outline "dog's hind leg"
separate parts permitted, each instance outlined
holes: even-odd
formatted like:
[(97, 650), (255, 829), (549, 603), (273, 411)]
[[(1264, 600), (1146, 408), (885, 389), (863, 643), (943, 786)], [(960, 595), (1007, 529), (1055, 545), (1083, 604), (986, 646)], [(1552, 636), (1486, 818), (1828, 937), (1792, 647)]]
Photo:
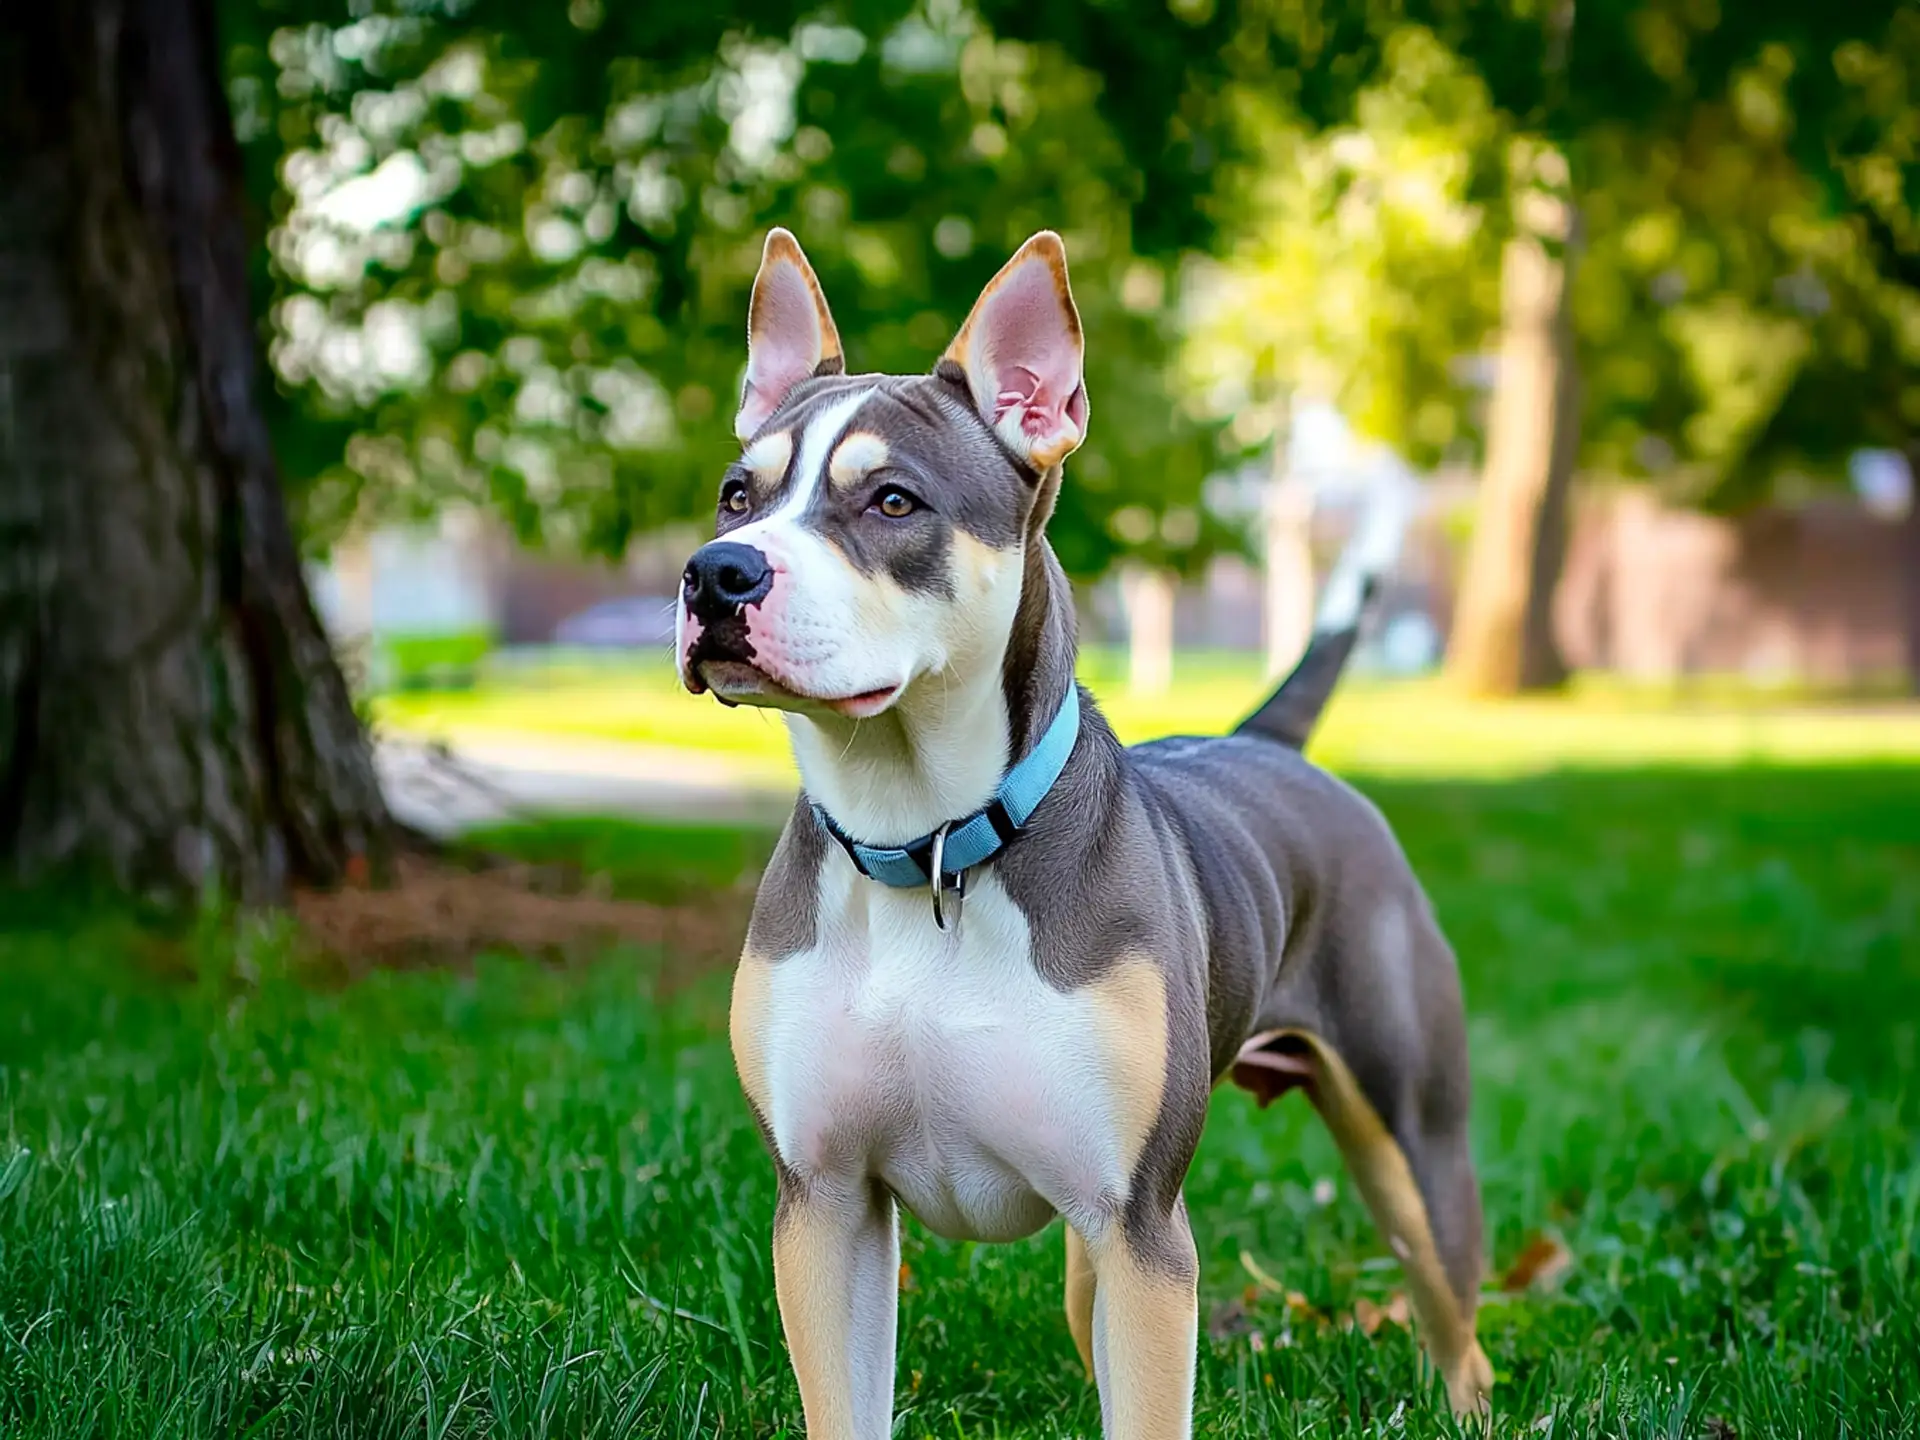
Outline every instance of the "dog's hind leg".
[[(1415, 1313), (1426, 1344), (1446, 1384), (1450, 1405), (1457, 1415), (1485, 1414), (1489, 1404), (1493, 1372), (1475, 1337), (1474, 1320), (1481, 1266), (1481, 1228), (1478, 1190), (1466, 1145), (1465, 1117), (1438, 1105), (1437, 1124), (1424, 1123), (1428, 1117), (1409, 1113), (1392, 1130), (1369, 1099), (1341, 1054), (1320, 1035), (1302, 1028), (1284, 1028), (1253, 1037), (1234, 1068), (1234, 1080), (1267, 1100), (1287, 1087), (1273, 1083), (1273, 1075), (1298, 1076), (1330, 1130), (1379, 1229), (1404, 1267)], [(1411, 1113), (1420, 1107), (1412, 1102), (1400, 1108)]]
[(1096, 1277), (1084, 1240), (1078, 1231), (1070, 1224), (1065, 1227), (1065, 1309), (1069, 1331), (1089, 1378), (1095, 1375), (1093, 1341)]

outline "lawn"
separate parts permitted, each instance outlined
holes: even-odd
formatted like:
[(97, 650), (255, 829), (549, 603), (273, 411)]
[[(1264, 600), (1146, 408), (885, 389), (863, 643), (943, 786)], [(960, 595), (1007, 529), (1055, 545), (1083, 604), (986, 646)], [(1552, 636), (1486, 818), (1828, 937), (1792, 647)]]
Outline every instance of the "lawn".
[[(1386, 776), (1512, 776), (1575, 763), (1584, 767), (1659, 763), (1814, 762), (1894, 759), (1920, 763), (1920, 707), (1874, 702), (1839, 704), (1726, 682), (1680, 691), (1583, 681), (1571, 697), (1489, 705), (1466, 702), (1436, 682), (1384, 682), (1355, 678), (1342, 684), (1314, 741), (1315, 757), (1342, 772)], [(566, 660), (496, 667), (472, 690), (395, 692), (375, 700), (376, 721), (390, 731), (460, 738), (614, 741), (725, 757), (745, 776), (785, 780), (792, 778), (786, 729), (778, 716), (762, 709), (728, 709), (680, 690), (667, 659), (623, 658), (611, 661)], [(1080, 673), (1125, 741), (1177, 733), (1218, 733), (1254, 708), (1271, 687), (1254, 656), (1183, 652), (1169, 693), (1136, 696), (1127, 691), (1124, 656), (1109, 649), (1083, 651)]]
[[(0, 1436), (798, 1436), (798, 1405), (778, 1334), (768, 1257), (771, 1175), (730, 1071), (723, 972), (663, 990), (663, 956), (633, 949), (562, 965), (499, 954), (458, 970), (385, 971), (347, 987), (304, 980), (283, 923), (161, 931), (111, 910), (15, 900), (0, 940)], [(1561, 1436), (1868, 1437), (1920, 1431), (1920, 1083), (1920, 765), (1595, 769), (1500, 779), (1364, 778), (1402, 835), (1463, 958), (1476, 1069), (1475, 1130), (1494, 1262), (1481, 1333), (1499, 1376), (1499, 1433)], [(1398, 1280), (1309, 1109), (1295, 1097), (1266, 1113), (1222, 1091), (1188, 1190), (1203, 1260), (1200, 1436), (1446, 1435), (1405, 1329), (1339, 1324), (1390, 1304)], [(1061, 1318), (1059, 1229), (1010, 1247), (947, 1244), (909, 1226), (904, 1247), (898, 1436), (1022, 1440), (1098, 1434), (1098, 1416)], [(615, 891), (714, 893), (765, 848), (766, 836), (575, 823), (496, 837), (494, 843), (606, 872)], [(1542, 1235), (1571, 1258), (1558, 1279), (1508, 1294), (1497, 1276)]]

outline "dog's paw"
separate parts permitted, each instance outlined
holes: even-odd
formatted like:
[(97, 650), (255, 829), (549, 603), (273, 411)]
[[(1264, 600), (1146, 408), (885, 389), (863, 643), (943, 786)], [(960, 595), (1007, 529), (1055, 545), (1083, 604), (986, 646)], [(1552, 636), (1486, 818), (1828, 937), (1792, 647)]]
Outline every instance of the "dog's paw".
[(1476, 1341), (1447, 1378), (1447, 1387), (1450, 1406), (1456, 1418), (1463, 1422), (1476, 1421), (1483, 1432), (1490, 1423), (1493, 1376), (1491, 1364)]

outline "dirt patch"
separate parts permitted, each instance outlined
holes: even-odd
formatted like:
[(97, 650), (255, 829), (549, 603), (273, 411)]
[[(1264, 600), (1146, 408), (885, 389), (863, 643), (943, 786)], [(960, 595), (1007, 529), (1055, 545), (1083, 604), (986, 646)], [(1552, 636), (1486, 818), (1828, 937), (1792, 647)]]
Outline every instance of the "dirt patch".
[(613, 897), (601, 877), (584, 875), (571, 867), (499, 863), (474, 866), (443, 858), (402, 856), (389, 885), (351, 884), (335, 891), (296, 891), (291, 907), (323, 970), (348, 981), (377, 968), (464, 967), (482, 953), (505, 950), (560, 964), (587, 959), (618, 942), (659, 948), (663, 953), (663, 980), (685, 982), (737, 958), (752, 900), (752, 879), (669, 906)]

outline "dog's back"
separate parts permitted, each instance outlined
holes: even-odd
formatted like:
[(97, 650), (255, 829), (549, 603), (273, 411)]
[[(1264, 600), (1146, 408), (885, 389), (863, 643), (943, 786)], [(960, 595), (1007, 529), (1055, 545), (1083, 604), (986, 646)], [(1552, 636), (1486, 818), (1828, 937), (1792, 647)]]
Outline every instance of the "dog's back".
[(1354, 982), (1351, 965), (1316, 963), (1329, 938), (1354, 934), (1343, 911), (1357, 906), (1369, 914), (1408, 911), (1408, 926), (1433, 932), (1442, 977), (1404, 976), (1404, 985), (1452, 984), (1453, 960), (1425, 912), (1425, 899), (1390, 829), (1367, 799), (1306, 759), (1302, 753), (1358, 644), (1384, 575), (1397, 556), (1406, 516), (1397, 491), (1371, 504), (1328, 582), (1310, 641), (1299, 662), (1268, 699), (1225, 737), (1171, 737), (1129, 747), (1127, 768), (1137, 779), (1143, 800), (1182, 838), (1205, 907), (1210, 941), (1210, 1029), (1217, 1074), (1224, 1072), (1248, 1034), (1273, 1026), (1279, 996), (1318, 985)]

